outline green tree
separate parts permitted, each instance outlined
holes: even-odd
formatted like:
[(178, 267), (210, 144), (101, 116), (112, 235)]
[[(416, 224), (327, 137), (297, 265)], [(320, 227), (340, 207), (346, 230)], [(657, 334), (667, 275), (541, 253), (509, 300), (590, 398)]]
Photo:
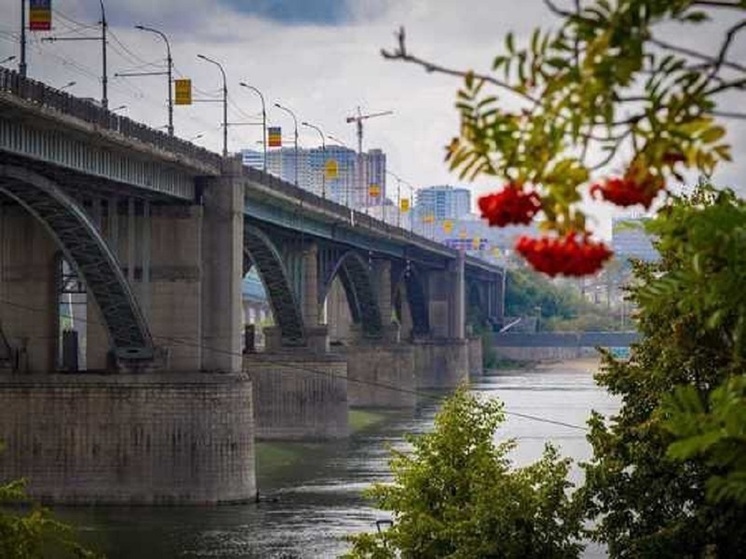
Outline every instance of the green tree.
[(599, 519), (593, 537), (608, 544), (611, 557), (737, 557), (746, 549), (746, 505), (708, 499), (707, 488), (723, 474), (722, 468), (744, 463), (731, 460), (723, 448), (731, 449), (724, 435), (721, 449), (702, 443), (700, 451), (681, 452), (693, 442), (676, 439), (693, 435), (681, 425), (691, 420), (672, 415), (671, 395), (678, 389), (716, 405), (713, 412), (717, 417), (720, 399), (712, 391), (716, 386), (743, 375), (746, 296), (743, 291), (743, 279), (746, 275), (746, 204), (729, 191), (718, 192), (709, 187), (700, 187), (692, 197), (677, 199), (648, 225), (659, 238), (660, 264), (636, 264), (637, 283), (631, 288), (631, 296), (638, 306), (638, 329), (642, 337), (626, 363), (606, 354), (598, 382), (621, 399), (621, 409), (608, 423), (597, 413), (592, 418), (589, 438), (595, 455), (586, 468), (586, 484), (583, 490), (590, 518)]
[[(417, 57), (407, 46), (403, 29), (395, 49), (382, 52), (385, 57), (417, 64), (429, 71), (464, 77), (456, 105), (461, 118), (459, 133), (447, 147), (447, 160), (464, 178), (492, 177), (504, 182), (503, 190), (479, 199), (483, 215), (493, 226), (540, 221), (543, 230), (555, 234), (541, 239), (520, 239), (515, 248), (538, 270), (549, 274), (584, 275), (595, 272), (610, 255), (605, 246), (588, 238), (591, 232), (581, 202), (585, 193), (619, 206), (650, 206), (672, 177), (683, 181), (681, 173), (686, 168), (710, 174), (720, 162), (730, 160), (730, 146), (724, 142), (725, 130), (718, 119), (745, 116), (721, 109), (724, 93), (746, 88), (746, 67), (730, 57), (736, 35), (746, 27), (744, 0), (600, 0), (559, 3), (545, 0), (546, 7), (558, 17), (558, 25), (546, 30), (536, 29), (522, 45), (512, 33), (506, 36), (504, 51), (494, 57), (490, 74), (457, 70)], [(674, 27), (682, 34), (717, 15), (731, 18), (732, 24), (719, 39), (714, 53), (698, 52), (665, 40), (662, 29)], [(609, 175), (610, 162), (625, 170), (619, 175)]]
[(99, 556), (79, 544), (71, 527), (54, 519), (48, 510), (42, 507), (34, 506), (25, 512), (18, 505), (28, 505), (29, 500), (25, 492), (25, 483), (19, 480), (0, 485), (0, 557), (7, 559), (93, 559)]
[(413, 448), (411, 453), (394, 451), (390, 464), (394, 479), (393, 484), (377, 484), (369, 493), (380, 508), (393, 512), (394, 522), (391, 528), (380, 533), (352, 536), (353, 547), (348, 559), (369, 558), (373, 559), (431, 557), (474, 559), (492, 557), (524, 559), (528, 557), (561, 558), (577, 557), (582, 548), (579, 542), (581, 512), (568, 496), (569, 485), (567, 478), (570, 461), (559, 457), (555, 449), (548, 445), (541, 460), (526, 467), (513, 468), (507, 454), (516, 446), (513, 441), (494, 443), (495, 432), (504, 419), (502, 404), (494, 400), (481, 401), (461, 388), (445, 402), (436, 418), (434, 432), (408, 438)]

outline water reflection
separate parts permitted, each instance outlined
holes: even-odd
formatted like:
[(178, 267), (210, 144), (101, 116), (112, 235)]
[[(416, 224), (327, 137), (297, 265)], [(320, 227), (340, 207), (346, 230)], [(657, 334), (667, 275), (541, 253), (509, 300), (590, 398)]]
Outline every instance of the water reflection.
[[(359, 493), (371, 483), (388, 479), (388, 447), (404, 448), (404, 433), (422, 432), (431, 428), (438, 401), (427, 398), (415, 412), (386, 414), (382, 421), (345, 441), (324, 444), (264, 445), (259, 449), (257, 481), (264, 500), (257, 504), (194, 508), (112, 507), (59, 510), (60, 515), (81, 527), (86, 538), (105, 551), (110, 558), (160, 559), (173, 557), (196, 558), (288, 558), (335, 557), (346, 549), (345, 535), (374, 528), (375, 520), (387, 517), (363, 500)], [(565, 454), (581, 461), (590, 455), (584, 431), (570, 426), (583, 427), (591, 408), (607, 414), (616, 410), (616, 402), (595, 386), (588, 371), (592, 363), (585, 362), (502, 373), (473, 383), (472, 390), (484, 396), (502, 398), (510, 415), (498, 438), (515, 438), (520, 442), (513, 458), (519, 464), (538, 459), (546, 442), (555, 442)], [(590, 549), (588, 557), (603, 556), (599, 550)], [(578, 482), (581, 474), (575, 467), (572, 478)], [(536, 416), (552, 422), (539, 421), (525, 416)]]

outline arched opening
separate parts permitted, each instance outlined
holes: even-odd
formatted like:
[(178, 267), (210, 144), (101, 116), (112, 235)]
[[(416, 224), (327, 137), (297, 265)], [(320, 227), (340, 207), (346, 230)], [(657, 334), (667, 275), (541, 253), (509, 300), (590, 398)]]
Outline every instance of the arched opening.
[(475, 333), (481, 332), (485, 328), (488, 323), (488, 306), (482, 295), (482, 291), (477, 283), (473, 282), (467, 282), (467, 297), (466, 320), (467, 325)]
[(343, 254), (335, 264), (329, 275), (324, 281), (322, 295), (322, 315), (321, 322), (329, 325), (330, 344), (350, 344), (359, 336), (370, 338), (380, 338), (383, 332), (382, 321), (368, 263), (357, 253), (350, 251)]
[(400, 324), (402, 337), (410, 339), (414, 337), (426, 336), (430, 333), (429, 316), (426, 295), (420, 275), (414, 266), (408, 265), (393, 288), (392, 304), (397, 320)]
[[(266, 334), (268, 326), (275, 326), (279, 331), (281, 345), (303, 345), (305, 341), (304, 327), (300, 307), (291, 286), (288, 274), (278, 250), (266, 234), (256, 227), (246, 223), (244, 229), (244, 295), (243, 299), (245, 308), (244, 323), (254, 325), (254, 329), (248, 328), (245, 345), (248, 350), (267, 346)], [(261, 330), (261, 340), (255, 339), (252, 347), (251, 338), (252, 331), (255, 337), (258, 325)], [(256, 304), (251, 303), (252, 298), (256, 300)]]
[(0, 164), (0, 192), (22, 207), (42, 224), (56, 244), (69, 266), (70, 276), (74, 274), (83, 281), (98, 306), (109, 337), (109, 345), (117, 359), (131, 363), (152, 361), (154, 354), (153, 343), (142, 313), (114, 254), (82, 208), (49, 179), (23, 168)]
[(70, 372), (87, 370), (88, 320), (88, 297), (86, 285), (62, 254), (58, 253), (56, 257), (56, 295), (57, 311), (56, 369)]

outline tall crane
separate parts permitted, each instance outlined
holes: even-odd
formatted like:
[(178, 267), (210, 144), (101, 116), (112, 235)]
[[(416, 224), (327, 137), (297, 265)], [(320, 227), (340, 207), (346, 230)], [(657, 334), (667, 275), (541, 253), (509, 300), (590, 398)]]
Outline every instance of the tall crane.
[[(359, 105), (357, 108), (357, 115), (345, 118), (347, 123), (355, 122), (357, 126), (358, 152), (357, 157), (358, 175), (356, 191), (359, 193), (365, 192), (366, 204), (366, 214), (368, 211), (369, 202), (370, 198), (365, 186), (367, 182), (367, 170), (364, 168), (362, 147), (363, 141), (363, 120), (375, 117), (393, 114), (393, 111), (387, 111), (376, 113), (367, 114), (363, 115)], [(383, 196), (381, 196), (381, 203), (383, 200)]]
[(346, 122), (349, 123), (356, 122), (357, 126), (358, 150), (358, 154), (362, 154), (363, 130), (363, 120), (375, 117), (393, 114), (393, 111), (387, 111), (363, 115), (359, 106), (357, 108), (357, 115), (348, 117), (346, 118)]

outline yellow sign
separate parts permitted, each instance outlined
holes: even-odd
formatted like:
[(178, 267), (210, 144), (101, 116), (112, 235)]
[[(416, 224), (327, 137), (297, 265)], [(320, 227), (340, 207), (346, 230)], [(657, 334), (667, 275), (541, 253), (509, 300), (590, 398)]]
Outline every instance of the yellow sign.
[(377, 184), (371, 184), (369, 187), (369, 196), (374, 197), (378, 197), (380, 194), (380, 186)]
[(474, 237), (472, 240), (472, 246), (473, 250), (479, 250), (481, 245), (481, 239), (477, 237)]
[(453, 230), (454, 225), (452, 220), (445, 220), (443, 223), (443, 230), (446, 234), (450, 234)]
[(400, 208), (402, 212), (406, 212), (409, 211), (410, 207), (410, 200), (407, 198), (402, 198), (400, 201)]
[(494, 257), (499, 257), (501, 252), (499, 248), (499, 247), (493, 247), (491, 252)]
[(435, 220), (435, 216), (432, 214), (427, 214), (423, 216), (423, 222), (429, 224), (434, 222)]
[(324, 169), (326, 179), (331, 180), (338, 178), (338, 162), (333, 159), (328, 159), (325, 164)]
[(192, 105), (192, 96), (191, 79), (174, 79), (174, 91), (175, 93), (174, 104), (179, 105)]

